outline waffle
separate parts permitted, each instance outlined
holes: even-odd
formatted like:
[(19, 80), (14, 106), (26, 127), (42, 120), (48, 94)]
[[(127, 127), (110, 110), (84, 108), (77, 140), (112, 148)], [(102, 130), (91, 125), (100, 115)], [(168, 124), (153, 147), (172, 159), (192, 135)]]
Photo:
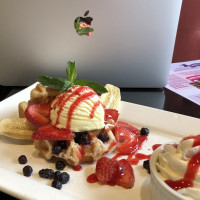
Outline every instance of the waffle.
[(56, 96), (59, 92), (59, 91), (54, 89), (50, 87), (43, 86), (42, 84), (37, 84), (35, 88), (32, 90), (31, 91), (30, 96), (30, 100), (27, 102), (24, 101), (19, 103), (18, 108), (19, 117), (21, 118), (25, 118), (24, 113), (28, 105), (35, 104), (39, 104), (48, 103), (52, 101)]
[(48, 103), (54, 99), (55, 97), (59, 92), (59, 91), (54, 89), (50, 87), (43, 86), (42, 84), (37, 84), (35, 88), (31, 91), (30, 96), (30, 100), (28, 101), (28, 105), (33, 104), (39, 104)]
[(103, 156), (103, 155), (113, 151), (115, 149), (116, 145), (116, 141), (112, 131), (109, 127), (107, 124), (104, 129), (98, 132), (100, 133), (104, 133), (108, 135), (109, 139), (107, 142), (103, 142), (99, 139), (98, 138), (95, 132), (88, 132), (90, 140), (90, 144), (88, 145), (84, 145), (76, 143), (74, 139), (69, 141), (66, 141), (66, 149), (62, 149), (62, 151), (58, 154), (54, 154), (52, 151), (53, 147), (55, 146), (57, 142), (56, 141), (42, 140), (44, 141), (40, 140), (35, 141), (35, 145), (40, 151), (47, 160), (51, 159), (52, 157), (56, 157), (64, 159), (70, 166), (76, 166), (84, 162), (89, 162), (96, 161)]

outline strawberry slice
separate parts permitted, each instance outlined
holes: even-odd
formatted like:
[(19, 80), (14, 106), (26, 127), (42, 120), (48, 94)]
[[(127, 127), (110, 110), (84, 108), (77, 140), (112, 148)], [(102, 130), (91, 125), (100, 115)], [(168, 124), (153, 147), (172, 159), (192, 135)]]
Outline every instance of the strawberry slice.
[(117, 126), (119, 126), (123, 127), (136, 134), (140, 134), (140, 130), (133, 126), (125, 122), (119, 121), (117, 122)]
[(115, 137), (117, 141), (117, 148), (120, 153), (125, 154), (129, 154), (135, 151), (138, 147), (138, 139), (137, 135), (132, 132), (126, 128), (121, 126), (116, 126), (114, 130)]
[(119, 115), (118, 110), (114, 109), (105, 109), (105, 121), (107, 121), (109, 119), (113, 119), (115, 123), (117, 120)]
[(74, 138), (75, 136), (74, 132), (70, 130), (66, 129), (59, 129), (55, 127), (49, 123), (40, 127), (33, 133), (32, 138), (34, 140), (70, 140)]
[(50, 111), (50, 104), (33, 104), (28, 106), (25, 112), (25, 115), (28, 121), (30, 121), (34, 126), (39, 127), (50, 122), (50, 117), (49, 119)]
[(117, 175), (119, 170), (119, 166), (117, 161), (106, 157), (102, 157), (97, 161), (96, 168), (96, 176), (99, 181), (103, 183), (115, 183), (115, 179)]
[(127, 160), (123, 159), (119, 161), (105, 157), (102, 157), (97, 161), (96, 168), (95, 178), (102, 183), (112, 185), (116, 185), (116, 184), (127, 189), (133, 187), (135, 182), (135, 178), (133, 169), (131, 165)]
[(123, 159), (118, 161), (120, 169), (120, 173), (118, 175), (116, 179), (116, 184), (127, 189), (131, 188), (133, 187), (135, 182), (135, 178), (133, 169), (131, 165), (127, 160)]

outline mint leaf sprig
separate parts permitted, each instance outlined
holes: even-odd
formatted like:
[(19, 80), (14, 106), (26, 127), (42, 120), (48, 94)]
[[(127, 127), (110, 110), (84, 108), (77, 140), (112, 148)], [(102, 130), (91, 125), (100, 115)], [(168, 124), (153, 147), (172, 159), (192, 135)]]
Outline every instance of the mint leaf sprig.
[(98, 83), (94, 81), (82, 80), (76, 80), (77, 75), (77, 71), (75, 66), (75, 62), (68, 61), (66, 68), (66, 75), (67, 79), (61, 78), (57, 78), (46, 76), (39, 76), (37, 80), (43, 85), (48, 86), (54, 89), (59, 90), (62, 92), (65, 92), (69, 88), (75, 85), (86, 86), (90, 87), (91, 88), (96, 92), (102, 94), (100, 93), (104, 93), (108, 92), (107, 89)]

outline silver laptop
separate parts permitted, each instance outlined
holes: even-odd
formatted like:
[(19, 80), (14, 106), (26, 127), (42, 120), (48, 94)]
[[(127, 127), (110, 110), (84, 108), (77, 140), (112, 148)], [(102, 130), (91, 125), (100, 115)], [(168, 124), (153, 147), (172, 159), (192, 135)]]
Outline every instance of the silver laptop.
[[(39, 75), (47, 75), (57, 77), (65, 77), (65, 68), (68, 61), (75, 61), (78, 73), (77, 79), (83, 79), (94, 80), (103, 84), (107, 83), (111, 83), (120, 87), (139, 88), (160, 88), (166, 85), (171, 61), (172, 57), (182, 0), (95, 0), (8, 0), (0, 0), (0, 85), (21, 85), (25, 86), (34, 83)], [(89, 27), (91, 31), (84, 35), (78, 34), (76, 27), (77, 22), (82, 22), (83, 27)]]

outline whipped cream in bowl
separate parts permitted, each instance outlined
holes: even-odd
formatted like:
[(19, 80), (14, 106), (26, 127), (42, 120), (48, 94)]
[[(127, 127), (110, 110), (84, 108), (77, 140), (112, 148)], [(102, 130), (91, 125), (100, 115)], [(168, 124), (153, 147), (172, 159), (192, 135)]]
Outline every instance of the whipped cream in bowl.
[(200, 135), (195, 135), (193, 136), (189, 136), (184, 138), (177, 143), (173, 142), (169, 144), (165, 144), (161, 146), (153, 152), (150, 160), (151, 178), (152, 196), (152, 200), (162, 199), (163, 200), (200, 200)]

